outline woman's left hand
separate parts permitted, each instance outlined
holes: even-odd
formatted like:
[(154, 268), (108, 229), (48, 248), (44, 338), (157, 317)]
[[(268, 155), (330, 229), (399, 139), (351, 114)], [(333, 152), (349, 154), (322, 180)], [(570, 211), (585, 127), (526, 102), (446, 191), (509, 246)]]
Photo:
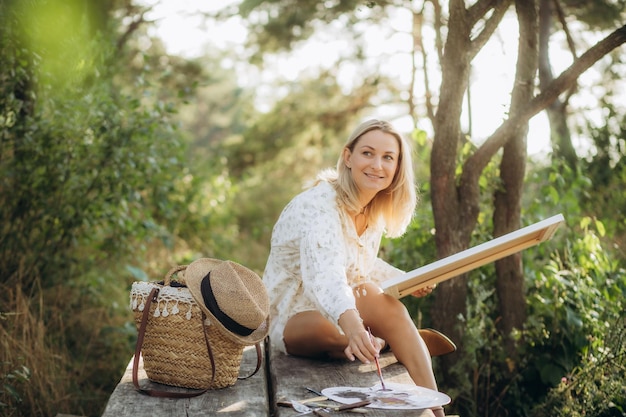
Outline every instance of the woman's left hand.
[(436, 284), (434, 284), (434, 285), (418, 289), (419, 290), (414, 291), (411, 295), (419, 298), (419, 297), (423, 297), (431, 293), (436, 288)]

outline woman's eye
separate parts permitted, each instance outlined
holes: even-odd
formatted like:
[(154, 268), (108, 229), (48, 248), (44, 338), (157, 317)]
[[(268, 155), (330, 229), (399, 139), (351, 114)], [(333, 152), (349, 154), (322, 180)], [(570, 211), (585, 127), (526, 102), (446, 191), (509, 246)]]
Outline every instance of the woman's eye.
[(390, 161), (392, 161), (394, 159), (393, 156), (389, 155), (386, 155), (385, 158), (386, 159)]

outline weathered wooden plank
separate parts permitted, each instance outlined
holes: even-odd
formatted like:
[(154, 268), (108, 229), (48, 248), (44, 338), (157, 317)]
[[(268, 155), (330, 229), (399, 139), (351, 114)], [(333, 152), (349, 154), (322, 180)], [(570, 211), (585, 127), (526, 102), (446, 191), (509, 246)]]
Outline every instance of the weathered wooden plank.
[[(291, 417), (299, 414), (294, 410), (287, 407), (277, 407), (276, 402), (280, 400), (302, 400), (317, 396), (308, 391), (307, 387), (320, 391), (326, 387), (341, 386), (369, 387), (374, 385), (379, 381), (374, 363), (366, 365), (359, 362), (310, 360), (286, 355), (272, 348), (268, 360), (270, 372), (270, 395), (273, 399), (270, 408), (271, 415), (275, 417)], [(413, 383), (404, 367), (398, 363), (394, 355), (389, 352), (381, 355), (380, 362), (385, 380), (391, 382), (412, 384)], [(385, 410), (368, 408), (367, 417), (399, 416), (404, 414), (397, 410)], [(411, 410), (410, 415), (417, 417), (429, 417), (434, 416), (430, 410)], [(355, 414), (343, 414), (335, 413), (339, 415), (357, 415)]]
[[(231, 417), (256, 417), (269, 416), (267, 384), (267, 378), (264, 365), (257, 374), (245, 380), (238, 381), (234, 386), (217, 390), (211, 390), (200, 396), (187, 399), (177, 399), (152, 397), (138, 393), (135, 389), (132, 382), (132, 358), (123, 377), (112, 394), (103, 413), (103, 417), (122, 417), (126, 416), (141, 417), (165, 417), (178, 416), (197, 417), (210, 415), (225, 414)], [(254, 370), (257, 360), (255, 348), (252, 346), (245, 349), (242, 361), (241, 374), (247, 375)], [(166, 386), (150, 382), (142, 366), (139, 370), (139, 381), (141, 387), (174, 391), (186, 391), (183, 389)]]

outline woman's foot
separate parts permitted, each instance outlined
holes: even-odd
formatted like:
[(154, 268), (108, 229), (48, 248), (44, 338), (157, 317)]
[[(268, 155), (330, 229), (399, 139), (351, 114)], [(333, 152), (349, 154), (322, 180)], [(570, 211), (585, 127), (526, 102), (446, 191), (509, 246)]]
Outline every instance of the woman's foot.
[(379, 353), (384, 353), (390, 349), (389, 345), (388, 345), (384, 339), (377, 337), (374, 338), (377, 343), (377, 345), (379, 349)]

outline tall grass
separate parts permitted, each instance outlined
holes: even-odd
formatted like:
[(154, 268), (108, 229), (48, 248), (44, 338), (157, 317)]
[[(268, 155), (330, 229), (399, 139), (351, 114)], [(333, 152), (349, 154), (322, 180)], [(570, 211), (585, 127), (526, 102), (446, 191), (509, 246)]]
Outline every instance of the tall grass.
[(79, 286), (69, 280), (66, 284), (44, 289), (39, 288), (32, 294), (26, 294), (19, 288), (1, 287), (2, 310), (0, 314), (0, 379), (0, 415), (8, 417), (37, 416), (54, 416), (59, 413), (93, 416), (100, 415), (110, 394), (117, 383), (132, 353), (135, 332), (127, 306), (127, 278), (108, 285), (104, 283)]
[(0, 389), (0, 414), (8, 417), (15, 416), (52, 416), (60, 408), (69, 409), (71, 401), (70, 390), (67, 382), (73, 379), (67, 365), (69, 360), (67, 351), (56, 348), (47, 341), (48, 337), (47, 326), (42, 316), (44, 297), (28, 297), (19, 288), (7, 288), (2, 288), (3, 307), (0, 317), (0, 352), (1, 362), (0, 375), (3, 383)]

